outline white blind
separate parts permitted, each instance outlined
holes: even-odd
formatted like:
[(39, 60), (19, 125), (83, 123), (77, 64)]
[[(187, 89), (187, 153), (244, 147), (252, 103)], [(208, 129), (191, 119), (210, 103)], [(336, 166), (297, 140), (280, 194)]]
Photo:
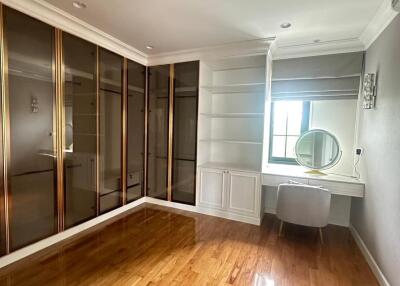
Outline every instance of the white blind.
[(272, 100), (314, 100), (337, 99), (358, 99), (360, 81), (363, 63), (363, 52), (356, 53), (351, 53), (309, 57), (292, 59), (278, 60), (273, 62), (272, 84)]

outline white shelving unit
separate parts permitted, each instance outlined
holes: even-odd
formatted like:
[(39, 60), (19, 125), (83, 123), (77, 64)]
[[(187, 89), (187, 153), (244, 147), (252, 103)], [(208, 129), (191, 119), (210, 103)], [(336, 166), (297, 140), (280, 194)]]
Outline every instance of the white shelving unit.
[(227, 166), (231, 169), (261, 172), (264, 123), (264, 112), (266, 88), (266, 55), (261, 55), (205, 61), (200, 62), (199, 120), (198, 127), (198, 166), (216, 167)]
[(264, 113), (201, 113), (200, 115), (206, 116), (214, 118), (262, 118), (264, 117)]

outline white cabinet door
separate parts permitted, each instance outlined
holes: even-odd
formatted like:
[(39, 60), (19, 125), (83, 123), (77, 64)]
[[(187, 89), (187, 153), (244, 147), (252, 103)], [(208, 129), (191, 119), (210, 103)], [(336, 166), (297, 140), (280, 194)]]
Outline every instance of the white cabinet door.
[(228, 205), (227, 207), (229, 211), (245, 215), (260, 216), (260, 203), (261, 197), (260, 174), (255, 173), (245, 172), (230, 171), (229, 181), (228, 186)]
[(198, 205), (208, 207), (223, 209), (225, 208), (225, 177), (226, 171), (219, 169), (200, 168), (199, 170)]

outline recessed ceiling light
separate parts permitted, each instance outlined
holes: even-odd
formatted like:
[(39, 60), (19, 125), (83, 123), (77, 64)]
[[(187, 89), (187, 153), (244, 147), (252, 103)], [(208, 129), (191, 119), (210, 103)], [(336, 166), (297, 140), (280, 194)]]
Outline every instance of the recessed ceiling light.
[(74, 7), (78, 9), (83, 9), (87, 7), (88, 6), (84, 3), (78, 1), (74, 1), (73, 4)]
[(146, 49), (151, 50), (155, 47), (152, 47), (154, 46), (148, 45), (147, 44)]
[(316, 39), (312, 42), (316, 43), (320, 43), (322, 41), (320, 39)]
[(283, 23), (280, 25), (281, 28), (286, 29), (290, 27), (291, 27), (291, 23), (287, 22)]

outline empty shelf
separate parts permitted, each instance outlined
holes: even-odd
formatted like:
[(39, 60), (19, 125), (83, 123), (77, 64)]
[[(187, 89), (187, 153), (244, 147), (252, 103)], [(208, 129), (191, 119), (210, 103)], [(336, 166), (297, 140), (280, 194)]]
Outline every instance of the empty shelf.
[(264, 113), (200, 113), (201, 115), (214, 118), (262, 118), (264, 117)]
[(202, 88), (207, 90), (213, 93), (232, 93), (261, 92), (265, 92), (265, 90), (266, 86), (264, 82), (260, 83), (254, 83), (234, 84), (223, 85), (209, 86), (202, 86)]
[(259, 141), (240, 140), (222, 139), (200, 139), (201, 142), (215, 142), (220, 143), (237, 144), (241, 144), (258, 145), (262, 145), (263, 143)]
[(261, 166), (259, 167), (254, 166), (250, 165), (240, 164), (236, 163), (222, 162), (206, 162), (206, 163), (199, 165), (199, 167), (206, 168), (226, 169), (231, 170), (244, 171), (257, 172), (261, 172)]

